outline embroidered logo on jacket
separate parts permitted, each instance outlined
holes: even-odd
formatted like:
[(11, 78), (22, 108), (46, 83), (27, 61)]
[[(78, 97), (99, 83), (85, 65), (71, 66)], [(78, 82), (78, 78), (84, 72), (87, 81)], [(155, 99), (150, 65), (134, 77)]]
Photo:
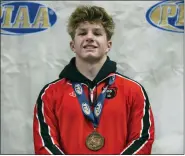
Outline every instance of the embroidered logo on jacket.
[[(117, 93), (117, 87), (109, 87), (106, 92), (106, 97), (107, 99), (111, 99), (115, 97)], [(103, 87), (102, 90), (104, 89)]]
[(76, 95), (74, 91), (70, 92), (72, 93), (69, 93), (70, 96), (75, 97), (76, 97)]

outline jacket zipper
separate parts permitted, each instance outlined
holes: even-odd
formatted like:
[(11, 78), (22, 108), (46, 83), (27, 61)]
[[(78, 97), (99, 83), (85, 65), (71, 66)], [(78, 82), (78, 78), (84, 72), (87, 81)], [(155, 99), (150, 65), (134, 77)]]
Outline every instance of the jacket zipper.
[(90, 98), (92, 104), (94, 101), (94, 97), (93, 92), (94, 88), (92, 89), (90, 89)]

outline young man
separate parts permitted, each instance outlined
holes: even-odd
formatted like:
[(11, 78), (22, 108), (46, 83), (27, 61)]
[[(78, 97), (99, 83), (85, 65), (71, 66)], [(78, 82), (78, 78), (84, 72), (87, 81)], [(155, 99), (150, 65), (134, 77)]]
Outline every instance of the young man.
[(64, 68), (60, 74), (59, 79), (46, 85), (41, 91), (36, 103), (34, 111), (34, 116), (33, 129), (35, 154), (151, 154), (152, 145), (154, 140), (154, 121), (152, 112), (148, 97), (143, 87), (138, 83), (116, 72), (116, 63), (110, 60), (107, 55), (112, 45), (111, 38), (113, 34), (115, 25), (112, 19), (103, 8), (95, 6), (79, 6), (72, 14), (69, 19), (68, 31), (72, 39), (70, 46), (76, 57), (72, 58), (69, 64)]

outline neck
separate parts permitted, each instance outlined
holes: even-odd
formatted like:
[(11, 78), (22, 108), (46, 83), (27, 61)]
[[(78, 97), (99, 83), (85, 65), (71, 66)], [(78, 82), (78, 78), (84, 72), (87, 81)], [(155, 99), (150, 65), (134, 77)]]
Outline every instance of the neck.
[(103, 58), (96, 62), (88, 62), (83, 60), (78, 57), (76, 57), (76, 61), (75, 61), (77, 69), (78, 69), (80, 73), (81, 73), (90, 80), (93, 81), (96, 76), (105, 62), (107, 58), (107, 56), (103, 57)]

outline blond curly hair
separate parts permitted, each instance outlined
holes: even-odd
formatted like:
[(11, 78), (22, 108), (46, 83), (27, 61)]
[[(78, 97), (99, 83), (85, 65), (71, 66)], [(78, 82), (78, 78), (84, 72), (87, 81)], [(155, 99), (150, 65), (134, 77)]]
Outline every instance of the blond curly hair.
[(76, 30), (80, 23), (84, 22), (95, 23), (101, 24), (104, 28), (107, 36), (107, 39), (110, 40), (114, 33), (115, 24), (112, 17), (106, 12), (104, 8), (96, 6), (80, 5), (82, 6), (77, 7), (71, 15), (68, 20), (67, 30), (72, 39), (74, 39), (75, 33)]

